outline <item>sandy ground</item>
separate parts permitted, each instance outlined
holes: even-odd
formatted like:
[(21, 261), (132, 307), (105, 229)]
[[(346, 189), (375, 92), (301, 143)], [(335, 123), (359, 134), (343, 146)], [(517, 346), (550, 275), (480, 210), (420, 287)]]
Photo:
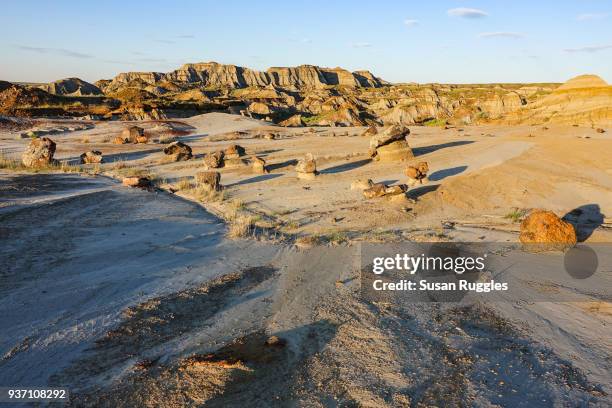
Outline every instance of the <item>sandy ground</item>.
[[(112, 169), (123, 166), (142, 168), (159, 178), (163, 187), (176, 188), (180, 180), (192, 180), (196, 172), (202, 171), (202, 155), (238, 143), (246, 148), (247, 156), (256, 155), (265, 159), (272, 171), (264, 175), (253, 174), (250, 167), (220, 169), (227, 203), (237, 202), (264, 223), (275, 226), (292, 235), (329, 235), (339, 231), (352, 232), (352, 237), (397, 230), (415, 239), (435, 228), (450, 239), (470, 240), (483, 236), (486, 241), (507, 240), (506, 236), (484, 231), (477, 232), (477, 237), (459, 230), (472, 224), (498, 224), (502, 230), (516, 230), (517, 226), (503, 217), (517, 209), (543, 207), (564, 215), (580, 207), (586, 214), (584, 222), (601, 224), (604, 214), (612, 214), (612, 163), (609, 159), (612, 143), (610, 132), (601, 134), (587, 127), (551, 126), (548, 130), (538, 126), (484, 126), (446, 129), (414, 126), (408, 140), (418, 161), (427, 161), (430, 166), (429, 183), (412, 189), (407, 196), (418, 201), (397, 199), (392, 202), (386, 199), (365, 200), (359, 191), (350, 191), (351, 182), (362, 177), (390, 184), (406, 183), (407, 179), (403, 174), (406, 163), (383, 163), (370, 161), (367, 155), (369, 138), (359, 136), (364, 128), (279, 128), (248, 118), (212, 112), (182, 121), (191, 134), (178, 138), (193, 147), (195, 160), (171, 164), (164, 160), (163, 144), (115, 145), (108, 142), (127, 125), (120, 122), (101, 122), (93, 129), (51, 136), (58, 144), (56, 158), (76, 162), (81, 152), (98, 149), (106, 156), (102, 171), (118, 173)], [(313, 181), (298, 180), (293, 168), (297, 160), (310, 151), (315, 155), (320, 175)], [(0, 148), (6, 155), (18, 157), (28, 140), (15, 140), (14, 134), (0, 134)], [(585, 225), (592, 241), (612, 242), (611, 230), (596, 225)], [(271, 130), (280, 136), (279, 140), (268, 140), (254, 137)], [(155, 139), (157, 122), (144, 122), (143, 126)], [(239, 140), (223, 140), (228, 132), (244, 131)], [(224, 212), (224, 206), (208, 205), (208, 210)], [(456, 229), (449, 231), (442, 227), (454, 224)]]
[[(94, 129), (55, 136), (58, 159), (74, 159), (85, 150), (101, 150), (110, 161), (102, 169), (113, 173), (117, 160), (146, 169), (172, 184), (199, 171), (201, 154), (238, 142), (273, 166), (270, 175), (252, 175), (249, 169), (220, 169), (227, 198), (210, 209), (223, 213), (224, 205), (240, 199), (247, 212), (282, 221), (279, 227), (286, 234), (305, 235), (347, 231), (354, 245), (323, 245), (302, 251), (284, 240), (230, 240), (225, 237), (226, 224), (199, 206), (174, 194), (127, 189), (110, 178), (63, 174), (3, 174), (0, 178), (0, 331), (0, 385), (61, 385), (70, 387), (74, 406), (359, 406), (610, 406), (610, 307), (601, 294), (580, 292), (581, 302), (512, 302), (464, 304), (387, 304), (360, 299), (355, 264), (358, 239), (381, 238), (388, 230), (410, 240), (516, 241), (517, 225), (503, 216), (514, 208), (546, 207), (564, 214), (581, 207), (587, 210), (579, 221), (583, 240), (610, 242), (605, 215), (612, 213), (610, 137), (587, 128), (469, 127), (463, 129), (414, 128), (409, 141), (418, 159), (431, 163), (430, 184), (409, 192), (412, 201), (365, 200), (349, 187), (352, 180), (364, 177), (395, 183), (404, 181), (403, 164), (369, 162), (365, 156), (368, 139), (358, 136), (363, 129), (319, 129), (314, 135), (301, 129), (274, 129), (282, 135), (279, 140), (208, 141), (210, 137), (239, 129), (253, 133), (272, 128), (266, 124), (234, 116), (211, 114), (185, 120), (192, 132), (180, 138), (193, 147), (197, 158), (190, 162), (162, 164), (161, 144), (118, 146), (101, 141), (121, 130), (125, 123), (99, 123)], [(312, 181), (297, 181), (291, 163), (307, 151), (316, 154), (321, 175)], [(3, 133), (0, 144), (6, 155), (18, 155), (27, 142)], [(265, 339), (274, 334), (288, 341), (285, 346), (265, 346)], [(600, 288), (610, 288), (610, 270), (599, 275)], [(528, 278), (544, 287), (548, 277), (536, 275)]]

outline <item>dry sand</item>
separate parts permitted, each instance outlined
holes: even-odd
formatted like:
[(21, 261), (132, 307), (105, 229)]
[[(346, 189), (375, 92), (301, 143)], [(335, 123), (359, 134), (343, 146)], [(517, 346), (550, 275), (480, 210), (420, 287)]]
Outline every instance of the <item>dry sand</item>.
[[(57, 158), (75, 160), (84, 150), (101, 150), (109, 162), (101, 167), (105, 173), (121, 173), (114, 160), (149, 170), (169, 187), (200, 170), (202, 154), (237, 143), (266, 160), (273, 170), (267, 175), (250, 174), (250, 169), (220, 169), (226, 190), (224, 202), (204, 204), (219, 214), (237, 210), (258, 216), (290, 239), (227, 240), (223, 222), (196, 204), (172, 194), (127, 189), (105, 176), (2, 174), (0, 181), (0, 242), (2, 246), (0, 286), (0, 353), (0, 384), (69, 385), (76, 406), (260, 406), (265, 405), (341, 406), (610, 406), (610, 304), (594, 293), (581, 293), (581, 303), (412, 304), (400, 306), (371, 303), (360, 299), (354, 265), (357, 245), (321, 245), (302, 252), (291, 245), (293, 236), (346, 234), (350, 241), (383, 239), (517, 241), (517, 224), (503, 217), (515, 208), (546, 207), (562, 215), (583, 207), (582, 234), (586, 242), (612, 242), (603, 214), (612, 214), (612, 139), (589, 128), (516, 126), (449, 129), (414, 127), (409, 140), (417, 158), (430, 162), (430, 183), (408, 193), (415, 201), (366, 200), (349, 188), (352, 181), (361, 177), (389, 183), (404, 183), (403, 164), (370, 162), (366, 155), (368, 139), (360, 136), (363, 128), (286, 129), (231, 115), (209, 114), (185, 120), (192, 133), (179, 138), (193, 147), (196, 160), (163, 164), (162, 145), (113, 145), (102, 140), (111, 139), (127, 124), (118, 122), (97, 123), (94, 129), (51, 136), (58, 143)], [(316, 155), (320, 176), (311, 181), (298, 181), (292, 163), (308, 151)], [(0, 147), (7, 155), (19, 155), (27, 142), (2, 133)], [(208, 140), (238, 129), (250, 132), (246, 139), (227, 141)], [(263, 346), (264, 341), (271, 333), (287, 340), (286, 347)], [(250, 135), (270, 129), (282, 135), (279, 140), (254, 139)], [(601, 287), (610, 287), (610, 271), (603, 271)], [(534, 283), (546, 286), (546, 277), (532, 276)]]

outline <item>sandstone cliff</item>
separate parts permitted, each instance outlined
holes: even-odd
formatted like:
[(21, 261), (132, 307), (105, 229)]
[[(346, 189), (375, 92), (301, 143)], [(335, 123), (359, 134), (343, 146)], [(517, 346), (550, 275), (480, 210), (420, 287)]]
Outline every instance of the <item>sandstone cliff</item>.
[(242, 67), (212, 62), (186, 64), (174, 71), (165, 74), (156, 72), (131, 72), (118, 74), (108, 86), (112, 88), (136, 80), (140, 80), (150, 84), (157, 84), (163, 81), (169, 81), (173, 83), (196, 84), (208, 88), (241, 88), (257, 86), (262, 87), (269, 85), (295, 90), (310, 88), (320, 88), (330, 85), (344, 86), (353, 88), (368, 87), (380, 87), (385, 83), (367, 71), (350, 72), (341, 68), (323, 68), (311, 65), (302, 65), (295, 67), (273, 67), (264, 72)]

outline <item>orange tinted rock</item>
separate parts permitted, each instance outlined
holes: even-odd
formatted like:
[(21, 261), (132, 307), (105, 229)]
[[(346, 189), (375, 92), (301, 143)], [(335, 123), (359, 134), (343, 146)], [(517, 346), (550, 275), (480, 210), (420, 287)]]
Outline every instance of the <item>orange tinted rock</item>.
[(124, 186), (136, 188), (150, 188), (151, 186), (151, 181), (146, 177), (125, 177), (127, 178), (123, 178), (122, 183)]
[(532, 212), (525, 218), (521, 224), (519, 240), (525, 244), (547, 244), (545, 245), (535, 245), (534, 250), (559, 250), (574, 246), (577, 241), (576, 232), (572, 224), (561, 219), (557, 215), (550, 211), (540, 209)]

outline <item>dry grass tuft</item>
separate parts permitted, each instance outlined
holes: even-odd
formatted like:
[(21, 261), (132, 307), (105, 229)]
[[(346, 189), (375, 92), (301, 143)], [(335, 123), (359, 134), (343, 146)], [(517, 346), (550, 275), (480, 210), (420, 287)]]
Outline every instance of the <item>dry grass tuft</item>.
[(227, 236), (230, 238), (242, 238), (247, 237), (253, 235), (255, 226), (254, 222), (252, 217), (247, 215), (238, 215), (228, 223), (228, 229)]

